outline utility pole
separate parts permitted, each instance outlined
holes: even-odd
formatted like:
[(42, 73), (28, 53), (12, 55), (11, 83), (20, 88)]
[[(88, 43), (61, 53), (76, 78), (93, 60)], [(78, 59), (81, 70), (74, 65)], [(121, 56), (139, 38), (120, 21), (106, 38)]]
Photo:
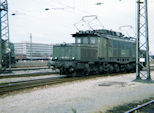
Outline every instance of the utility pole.
[[(137, 0), (137, 43), (136, 50), (137, 48), (136, 57), (136, 79), (142, 79), (151, 80), (150, 70), (149, 53), (149, 41), (148, 24), (148, 5), (147, 0)], [(142, 71), (141, 72), (140, 67), (145, 68), (146, 68), (146, 71)], [(142, 54), (144, 53), (140, 51), (142, 50), (140, 49), (144, 49), (146, 53), (146, 55)], [(144, 58), (144, 56), (146, 56), (145, 60), (142, 62), (140, 62), (142, 61), (140, 60)], [(146, 62), (146, 67), (144, 67), (143, 63)]]
[(2, 50), (3, 52), (2, 47), (2, 39), (3, 39), (8, 42), (7, 47), (8, 45), (7, 49), (9, 54), (9, 66), (11, 64), (10, 61), (11, 61), (10, 58), (10, 51), (9, 36), (9, 29), (8, 14), (8, 1), (6, 0), (0, 0), (0, 70), (2, 70)]

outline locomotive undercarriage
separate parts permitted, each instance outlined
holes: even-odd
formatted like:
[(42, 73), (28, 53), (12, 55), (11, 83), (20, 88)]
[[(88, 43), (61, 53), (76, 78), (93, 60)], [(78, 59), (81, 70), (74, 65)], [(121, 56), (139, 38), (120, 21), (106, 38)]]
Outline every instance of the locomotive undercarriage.
[(77, 76), (84, 76), (97, 74), (110, 73), (127, 72), (134, 72), (135, 70), (135, 64), (136, 66), (135, 62), (124, 63), (110, 62), (104, 62), (96, 61), (90, 62), (68, 61), (61, 61), (59, 62), (55, 62), (57, 63), (53, 65), (53, 67), (58, 69), (60, 70), (60, 74), (63, 75), (67, 75), (72, 77)]

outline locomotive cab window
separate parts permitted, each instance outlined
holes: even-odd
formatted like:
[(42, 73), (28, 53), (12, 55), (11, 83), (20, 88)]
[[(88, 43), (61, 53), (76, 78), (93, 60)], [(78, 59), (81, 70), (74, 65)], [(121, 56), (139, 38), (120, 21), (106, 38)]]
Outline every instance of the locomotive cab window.
[(83, 38), (83, 44), (88, 44), (88, 37), (84, 37), (86, 38)]
[(91, 44), (95, 44), (96, 42), (96, 40), (93, 36), (91, 39), (90, 37), (90, 42)]
[(76, 38), (76, 43), (80, 43), (79, 44), (81, 43), (81, 38)]

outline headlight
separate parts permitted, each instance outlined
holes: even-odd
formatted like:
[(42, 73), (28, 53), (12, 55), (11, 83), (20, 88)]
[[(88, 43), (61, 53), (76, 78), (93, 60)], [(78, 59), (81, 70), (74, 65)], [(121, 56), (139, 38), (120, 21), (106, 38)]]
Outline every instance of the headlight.
[(56, 57), (53, 59), (57, 60), (59, 58)]
[(72, 57), (72, 60), (75, 60), (75, 57)]

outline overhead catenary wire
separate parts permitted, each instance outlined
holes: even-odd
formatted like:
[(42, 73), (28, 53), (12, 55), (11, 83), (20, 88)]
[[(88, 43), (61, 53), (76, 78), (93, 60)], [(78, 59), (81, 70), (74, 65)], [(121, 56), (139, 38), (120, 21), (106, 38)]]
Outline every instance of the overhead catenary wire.
[[(83, 15), (88, 15), (92, 13), (86, 10), (83, 10), (81, 7), (77, 6), (77, 0), (68, 0), (70, 1), (66, 3), (66, 2), (58, 0), (43, 0), (45, 1), (39, 0), (32, 0), (31, 3), (37, 5), (36, 2), (41, 3), (42, 5), (41, 7), (39, 8), (34, 9), (36, 8), (33, 9), (35, 10), (28, 9), (22, 9), (24, 8), (18, 9), (14, 8), (10, 8), (9, 12), (10, 11), (9, 15), (10, 14), (14, 14), (11, 16), (16, 16), (18, 15), (25, 16), (32, 19), (36, 21), (42, 21), (37, 19), (39, 18), (35, 15), (34, 17), (33, 14), (40, 14), (38, 13), (42, 14), (45, 13), (42, 11), (46, 10), (44, 9), (50, 7), (48, 8), (52, 10), (50, 11), (54, 10), (63, 9), (62, 11), (67, 12), (65, 13), (70, 13), (72, 15), (80, 14)], [(148, 1), (152, 3), (154, 2), (151, 0)], [(52, 16), (51, 14), (50, 16), (50, 12), (48, 12), (50, 17), (51, 16)], [(121, 0), (121, 2), (123, 1), (127, 1), (125, 0)], [(47, 5), (43, 5), (44, 4), (47, 3), (48, 3)], [(33, 12), (35, 11), (35, 13), (32, 13), (33, 10)], [(105, 1), (101, 1), (99, 2), (103, 2)], [(103, 5), (106, 3), (101, 4)], [(99, 18), (101, 18), (100, 15)], [(92, 4), (95, 5), (97, 4)], [(9, 2), (11, 2), (10, 0)], [(13, 0), (12, 1), (13, 3)], [(14, 12), (16, 13), (13, 13)], [(51, 13), (52, 14), (52, 11)]]

